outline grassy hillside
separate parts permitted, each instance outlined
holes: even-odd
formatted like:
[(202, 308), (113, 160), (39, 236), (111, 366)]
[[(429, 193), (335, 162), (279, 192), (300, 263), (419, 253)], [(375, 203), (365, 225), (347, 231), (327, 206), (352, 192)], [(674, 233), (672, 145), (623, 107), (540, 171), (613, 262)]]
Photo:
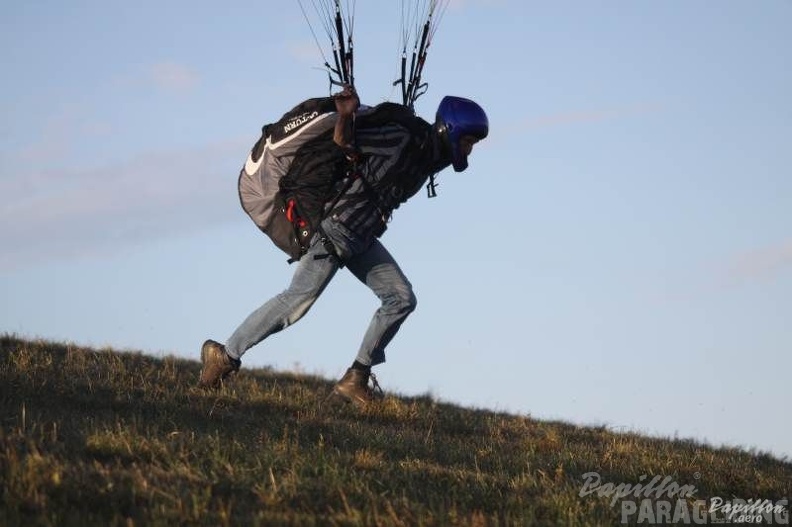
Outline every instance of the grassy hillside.
[(0, 441), (0, 525), (395, 525), (612, 525), (621, 522), (622, 501), (597, 491), (581, 496), (585, 473), (598, 472), (602, 482), (638, 484), (642, 475), (671, 476), (676, 483), (696, 486), (687, 502), (715, 497), (778, 499), (791, 495), (792, 464), (769, 456), (730, 449), (714, 449), (687, 441), (662, 440), (463, 408), (419, 398), (388, 397), (376, 408), (361, 412), (324, 402), (332, 384), (327, 379), (245, 368), (233, 384), (216, 392), (196, 388), (199, 362), (90, 349), (49, 342), (33, 342), (0, 336)]

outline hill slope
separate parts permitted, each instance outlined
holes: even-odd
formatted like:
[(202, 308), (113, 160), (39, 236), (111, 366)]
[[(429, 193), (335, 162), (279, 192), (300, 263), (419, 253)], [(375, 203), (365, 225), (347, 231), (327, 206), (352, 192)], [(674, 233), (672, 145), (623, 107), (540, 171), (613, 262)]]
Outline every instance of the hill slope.
[[(0, 336), (0, 473), (2, 477), (0, 523), (7, 525), (607, 525), (640, 521), (640, 509), (621, 517), (648, 495), (645, 513), (662, 520), (664, 499), (677, 507), (695, 507), (696, 500), (744, 498), (780, 499), (791, 495), (792, 464), (769, 456), (730, 449), (714, 449), (688, 441), (662, 440), (438, 404), (427, 398), (388, 397), (377, 408), (361, 412), (325, 403), (332, 384), (320, 378), (259, 370), (244, 370), (232, 385), (215, 392), (196, 388), (199, 362), (80, 347)], [(640, 497), (617, 498), (607, 483), (646, 484), (656, 475), (696, 488), (691, 493), (669, 486), (644, 489)], [(590, 482), (584, 490), (585, 474), (594, 472), (602, 479), (599, 488)]]

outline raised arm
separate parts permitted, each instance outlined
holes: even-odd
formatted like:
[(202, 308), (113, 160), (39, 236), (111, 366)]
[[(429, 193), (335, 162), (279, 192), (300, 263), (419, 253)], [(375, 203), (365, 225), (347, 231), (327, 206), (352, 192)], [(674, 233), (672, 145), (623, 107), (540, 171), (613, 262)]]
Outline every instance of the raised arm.
[(338, 116), (334, 131), (333, 139), (335, 143), (345, 150), (351, 151), (354, 150), (354, 115), (360, 104), (359, 98), (353, 87), (346, 85), (342, 91), (334, 95), (335, 103)]

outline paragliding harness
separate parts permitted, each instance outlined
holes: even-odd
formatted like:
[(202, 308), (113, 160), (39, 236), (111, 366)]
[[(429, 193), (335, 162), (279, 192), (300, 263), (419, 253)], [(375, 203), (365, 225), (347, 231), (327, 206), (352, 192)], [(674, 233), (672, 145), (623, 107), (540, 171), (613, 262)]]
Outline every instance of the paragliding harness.
[[(391, 172), (377, 179), (371, 179), (369, 172), (372, 159), (367, 152), (369, 147), (362, 145), (347, 149), (338, 146), (332, 138), (337, 118), (333, 98), (307, 100), (286, 114), (278, 122), (264, 126), (262, 136), (253, 148), (240, 176), (239, 188), (242, 207), (261, 230), (280, 248), (290, 256), (290, 262), (299, 260), (308, 250), (317, 235), (328, 250), (328, 254), (335, 254), (320, 226), (330, 213), (343, 214), (347, 207), (353, 206), (357, 198), (345, 199), (355, 184), (354, 196), (363, 196), (375, 207), (383, 221), (383, 232), (393, 210), (419, 188), (421, 170), (410, 174)], [(405, 129), (417, 144), (425, 144), (430, 127), (402, 105), (385, 102), (375, 107), (361, 109), (354, 121), (363, 134), (392, 124)]]
[(281, 249), (289, 255), (289, 262), (297, 261), (306, 253), (316, 233), (326, 238), (320, 231), (321, 222), (347, 190), (356, 176), (355, 168), (344, 151), (333, 142), (332, 136), (337, 116), (332, 97), (306, 100), (288, 112), (279, 121), (263, 126), (261, 138), (256, 142), (240, 175), (239, 188), (241, 205), (255, 223)]

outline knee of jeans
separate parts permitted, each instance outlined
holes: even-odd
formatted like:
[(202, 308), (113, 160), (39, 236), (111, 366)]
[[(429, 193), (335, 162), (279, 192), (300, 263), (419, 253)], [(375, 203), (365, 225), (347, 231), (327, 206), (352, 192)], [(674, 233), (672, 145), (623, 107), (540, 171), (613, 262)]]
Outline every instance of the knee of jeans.
[(409, 313), (410, 312), (414, 312), (417, 307), (417, 298), (413, 291), (411, 290), (410, 290), (408, 299), (407, 304)]
[(291, 325), (295, 323), (303, 317), (308, 311), (313, 304), (313, 299), (307, 299), (301, 303), (294, 306), (292, 312), (287, 316), (286, 321), (286, 326)]
[(284, 328), (289, 326), (295, 323), (299, 320), (309, 311), (316, 299), (315, 297), (308, 295), (291, 294), (288, 292), (283, 292), (278, 297), (283, 307), (283, 320)]
[(411, 288), (402, 290), (394, 290), (383, 302), (383, 303), (390, 306), (396, 312), (408, 314), (414, 311), (417, 306), (417, 298)]

